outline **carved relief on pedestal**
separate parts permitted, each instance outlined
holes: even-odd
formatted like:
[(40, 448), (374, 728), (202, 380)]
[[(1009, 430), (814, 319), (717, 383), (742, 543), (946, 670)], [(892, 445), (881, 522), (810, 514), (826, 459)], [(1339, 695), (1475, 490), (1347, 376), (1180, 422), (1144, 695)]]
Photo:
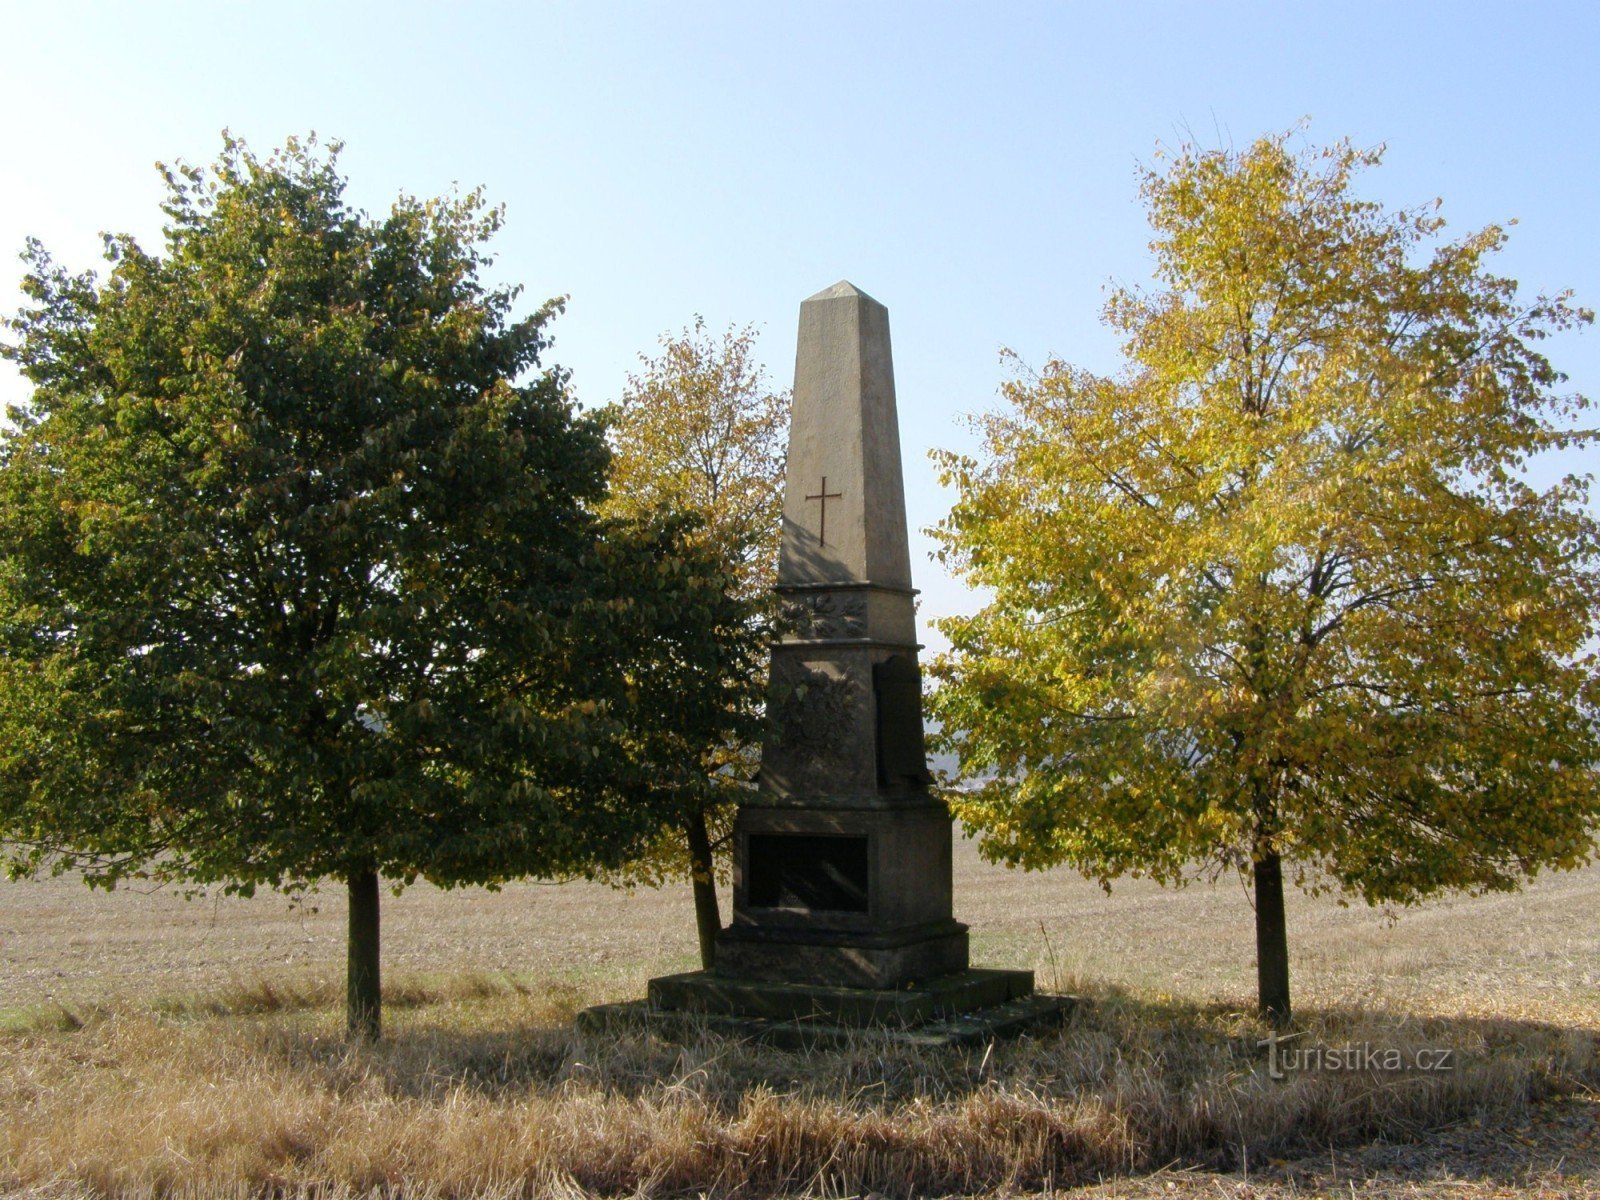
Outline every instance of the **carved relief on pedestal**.
[(789, 657), (774, 660), (773, 683), (774, 697), (777, 703), (776, 722), (783, 747), (802, 757), (832, 756), (853, 728), (856, 718), (858, 684), (849, 675), (826, 669), (832, 664), (820, 665)]
[(862, 591), (819, 591), (788, 596), (783, 611), (785, 624), (795, 637), (811, 640), (826, 640), (860, 638), (867, 635), (867, 597)]
[(763, 756), (763, 775), (776, 790), (790, 794), (852, 790), (860, 786), (862, 773), (861, 712), (872, 702), (863, 679), (845, 663), (807, 661), (791, 653), (774, 655), (771, 693), (774, 735)]

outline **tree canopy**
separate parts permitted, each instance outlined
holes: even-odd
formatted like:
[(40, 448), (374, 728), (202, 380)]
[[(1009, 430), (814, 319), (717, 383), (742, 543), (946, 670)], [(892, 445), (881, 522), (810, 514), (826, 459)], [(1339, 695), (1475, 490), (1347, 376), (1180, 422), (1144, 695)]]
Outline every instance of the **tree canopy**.
[(754, 778), (768, 660), (767, 647), (781, 518), (789, 394), (768, 385), (763, 368), (754, 360), (755, 331), (731, 327), (716, 339), (697, 316), (693, 328), (661, 339), (661, 354), (646, 358), (608, 415), (614, 456), (607, 512), (640, 521), (661, 513), (687, 515), (696, 521), (693, 539), (727, 574), (729, 586), (719, 651), (678, 676), (650, 726), (657, 801), (671, 805), (678, 814), (650, 851), (629, 864), (619, 878), (652, 883), (684, 874), (692, 881), (703, 966), (712, 966), (721, 919), (715, 888), (738, 798)]
[(1285, 134), (1233, 152), (1186, 148), (1142, 177), (1158, 287), (1112, 290), (1104, 317), (1124, 340), (1125, 368), (1109, 377), (1054, 361), (1005, 385), (1006, 409), (981, 419), (982, 456), (938, 456), (959, 497), (939, 532), (943, 559), (993, 598), (978, 614), (939, 622), (953, 648), (936, 662), (932, 710), (973, 789), (955, 798), (992, 857), (1036, 868), (1066, 862), (1105, 882), (1130, 872), (1177, 883), (1200, 866), (1241, 871), (1254, 881), (1262, 1013), (1284, 1021), (1290, 1013), (1281, 872), (1308, 889), (1332, 888), (1374, 903), (1410, 903), (1445, 889), (1507, 890), (1540, 869), (1577, 866), (1591, 854), (1597, 819), (1596, 527), (1585, 476), (1535, 486), (1527, 471), (1543, 452), (1590, 443), (1573, 425), (1588, 405), (1536, 349), (1541, 338), (1592, 320), (1565, 295), (1519, 301), (1516, 283), (1486, 269), (1506, 235), (1497, 226), (1447, 241), (1436, 205), (1395, 212), (1359, 195), (1357, 182), (1382, 156), (1344, 144), (1296, 151)]
[(608, 455), (601, 421), (574, 410), (560, 368), (540, 366), (557, 300), (514, 318), (515, 291), (484, 285), (485, 245), (502, 220), (478, 193), (424, 201), (402, 196), (380, 220), (349, 208), (333, 151), (295, 140), (265, 159), (230, 137), (214, 166), (166, 168), (165, 249), (150, 254), (128, 237), (107, 237), (108, 278), (66, 272), (30, 244), (26, 308), (8, 323), (16, 339), (4, 348), (34, 387), (0, 444), (0, 826), (15, 870), (77, 867), (107, 885), (129, 870), (246, 891), (338, 878), (352, 892), (350, 1028), (377, 1033), (377, 882), (480, 883), (614, 867), (656, 828), (628, 750), (638, 728), (626, 669), (666, 643), (694, 645), (722, 583), (675, 531), (631, 529), (599, 518)]
[(775, 579), (790, 399), (787, 389), (773, 389), (755, 355), (756, 332), (752, 327), (731, 327), (715, 338), (698, 315), (692, 328), (660, 338), (661, 354), (642, 357), (640, 373), (629, 374), (626, 390), (609, 415), (613, 459), (611, 511), (636, 514), (662, 510), (695, 514), (702, 522), (703, 536), (716, 542), (737, 570), (740, 591), (764, 598)]

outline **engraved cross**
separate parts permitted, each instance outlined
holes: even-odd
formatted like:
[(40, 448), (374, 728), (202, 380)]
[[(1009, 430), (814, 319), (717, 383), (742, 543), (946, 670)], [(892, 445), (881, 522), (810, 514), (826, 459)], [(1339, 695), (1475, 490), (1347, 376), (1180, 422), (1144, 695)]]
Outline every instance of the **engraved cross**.
[(819, 537), (819, 545), (826, 545), (825, 533), (826, 529), (826, 500), (841, 498), (843, 493), (835, 492), (830, 494), (827, 490), (827, 478), (823, 475), (819, 493), (805, 496), (806, 501), (815, 500), (820, 501)]

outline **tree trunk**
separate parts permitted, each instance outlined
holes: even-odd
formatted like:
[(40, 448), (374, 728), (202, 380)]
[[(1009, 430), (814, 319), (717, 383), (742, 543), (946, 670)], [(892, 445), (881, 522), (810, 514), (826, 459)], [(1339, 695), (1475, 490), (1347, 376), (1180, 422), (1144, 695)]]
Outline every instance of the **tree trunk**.
[(690, 855), (694, 902), (702, 968), (711, 970), (715, 964), (716, 938), (721, 928), (720, 914), (716, 889), (713, 853), (703, 811), (695, 811), (684, 818), (684, 826)]
[(1287, 1028), (1291, 1016), (1287, 938), (1281, 858), (1275, 850), (1259, 857), (1254, 864), (1256, 931), (1258, 966), (1258, 1014), (1277, 1028)]
[(347, 954), (347, 1028), (351, 1041), (375, 1041), (380, 1037), (381, 1009), (379, 959), (380, 932), (379, 913), (379, 879), (375, 870), (354, 871), (348, 876), (349, 908)]

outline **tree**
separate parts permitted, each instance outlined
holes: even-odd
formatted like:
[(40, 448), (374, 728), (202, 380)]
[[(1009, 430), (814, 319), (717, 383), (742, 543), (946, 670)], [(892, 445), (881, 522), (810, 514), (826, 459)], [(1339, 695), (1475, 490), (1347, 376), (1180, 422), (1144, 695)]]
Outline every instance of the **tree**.
[(1592, 320), (1563, 296), (1518, 305), (1516, 282), (1489, 274), (1484, 262), (1505, 240), (1499, 227), (1445, 242), (1435, 207), (1390, 213), (1355, 193), (1358, 172), (1379, 164), (1381, 151), (1290, 149), (1285, 134), (1234, 152), (1181, 149), (1164, 170), (1143, 173), (1159, 291), (1113, 290), (1104, 317), (1125, 339), (1126, 369), (1107, 378), (1056, 361), (1005, 386), (1009, 410), (983, 419), (984, 457), (938, 456), (960, 496), (940, 531), (943, 558), (994, 598), (977, 615), (940, 622), (953, 648), (938, 661), (932, 706), (963, 774), (984, 780), (957, 801), (992, 857), (1034, 868), (1066, 862), (1105, 883), (1128, 872), (1179, 883), (1198, 862), (1244, 873), (1254, 885), (1261, 1014), (1281, 1024), (1291, 1016), (1282, 879), (1383, 904), (1408, 904), (1443, 890), (1506, 891), (1542, 868), (1572, 868), (1591, 855), (1597, 818), (1596, 545), (1585, 476), (1535, 488), (1524, 470), (1540, 452), (1589, 443), (1570, 423), (1588, 402), (1556, 391), (1563, 379), (1533, 347), (1542, 336)]
[(678, 814), (673, 831), (622, 875), (625, 880), (657, 883), (668, 877), (686, 875), (692, 880), (702, 964), (709, 969), (714, 963), (716, 934), (722, 926), (715, 883), (738, 797), (754, 776), (766, 663), (767, 626), (780, 531), (789, 394), (769, 388), (762, 368), (753, 361), (755, 330), (730, 327), (718, 341), (707, 334), (703, 320), (697, 316), (692, 330), (661, 338), (661, 356), (646, 359), (610, 415), (614, 455), (608, 511), (640, 518), (653, 512), (686, 513), (698, 518), (700, 540), (731, 572), (730, 604), (743, 610), (744, 619), (726, 624), (723, 657), (666, 694), (652, 729), (664, 741), (655, 754), (658, 786)]
[(601, 421), (574, 413), (560, 369), (537, 370), (558, 300), (513, 320), (514, 292), (483, 287), (484, 245), (502, 219), (478, 194), (422, 202), (403, 196), (380, 221), (348, 208), (334, 149), (294, 141), (263, 161), (232, 138), (213, 167), (166, 170), (165, 253), (148, 254), (127, 236), (106, 239), (109, 279), (67, 273), (31, 244), (26, 309), (8, 323), (18, 340), (4, 348), (34, 387), (0, 444), (0, 827), (14, 872), (75, 867), (107, 887), (131, 872), (242, 891), (342, 880), (350, 895), (348, 1018), (353, 1036), (379, 1033), (379, 877), (398, 888), (422, 876), (444, 885), (611, 868), (636, 851), (657, 825), (625, 752), (635, 726), (625, 670), (661, 638), (694, 644), (704, 581), (676, 552), (681, 534), (605, 525), (597, 515), (608, 457)]

